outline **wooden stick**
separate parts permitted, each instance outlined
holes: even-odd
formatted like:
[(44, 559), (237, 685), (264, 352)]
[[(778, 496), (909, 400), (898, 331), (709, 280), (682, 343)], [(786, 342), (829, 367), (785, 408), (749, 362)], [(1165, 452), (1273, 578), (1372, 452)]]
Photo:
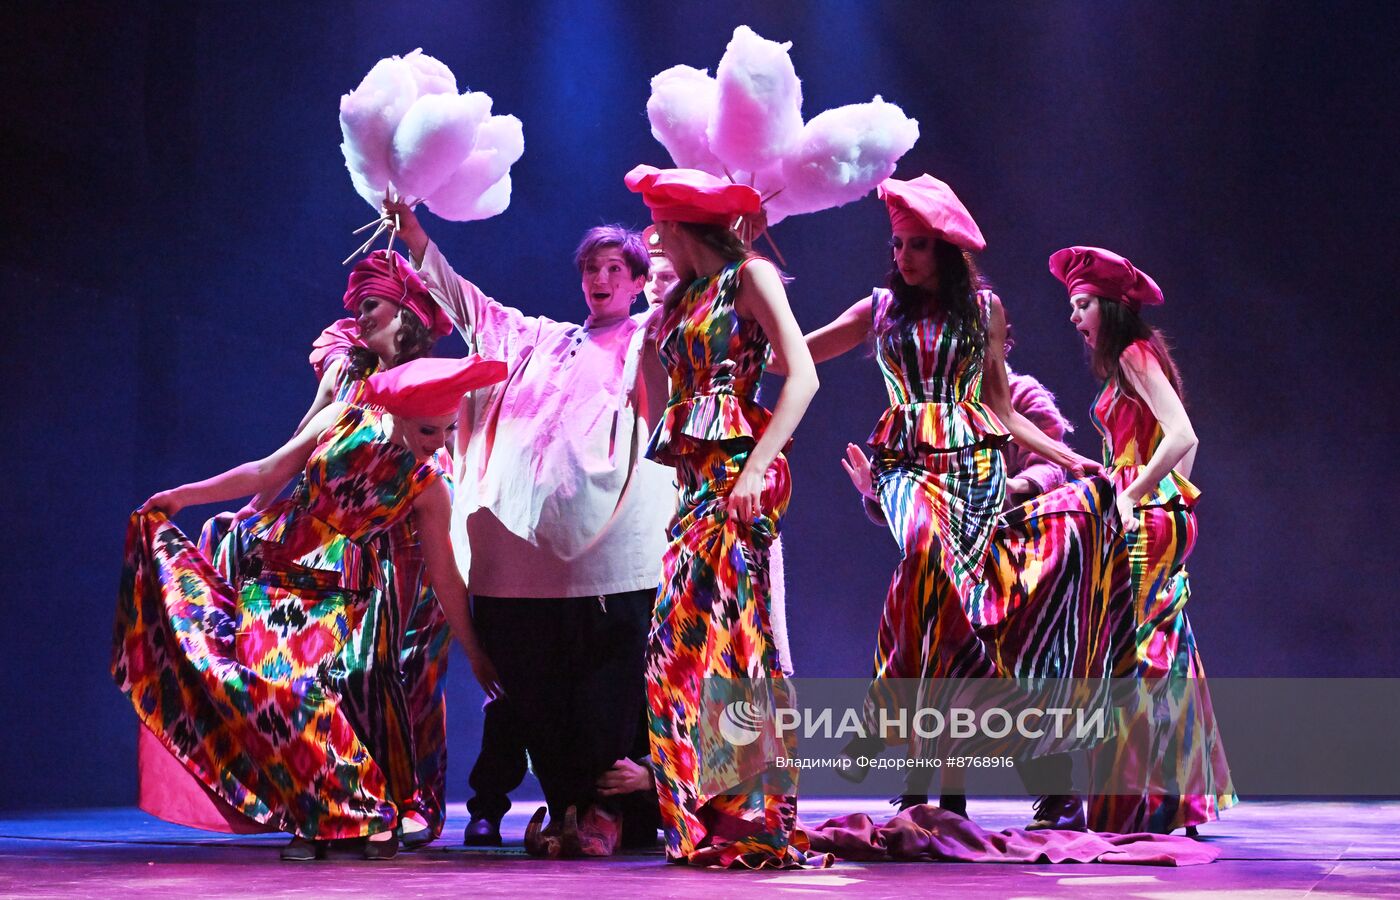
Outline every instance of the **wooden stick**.
[(352, 233), (352, 235), (357, 235), (367, 230), (378, 223), (383, 221), (383, 217), (381, 215), (380, 217), (356, 229)]
[(345, 265), (363, 253), (370, 247), (387, 225), (387, 222), (381, 222), (380, 228), (375, 231), (367, 241), (366, 241), (341, 263)]
[(773, 239), (769, 230), (765, 228), (761, 236), (766, 239), (773, 251), (780, 265), (786, 269), (787, 264), (781, 252)]

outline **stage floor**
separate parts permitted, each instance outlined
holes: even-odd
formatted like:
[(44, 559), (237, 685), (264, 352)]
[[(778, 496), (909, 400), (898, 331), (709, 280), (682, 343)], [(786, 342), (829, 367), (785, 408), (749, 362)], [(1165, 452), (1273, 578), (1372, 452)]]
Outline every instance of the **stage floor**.
[[(616, 897), (716, 899), (716, 892), (780, 894), (830, 893), (866, 897), (905, 897), (936, 893), (959, 897), (1094, 897), (1179, 898), (1225, 896), (1250, 898), (1400, 896), (1400, 801), (1251, 801), (1227, 812), (1224, 820), (1202, 828), (1202, 838), (1221, 849), (1221, 858), (1212, 864), (1181, 869), (1118, 865), (949, 864), (945, 863), (863, 864), (840, 861), (833, 869), (790, 872), (715, 872), (668, 866), (659, 851), (595, 861), (538, 861), (525, 856), (519, 840), (534, 803), (518, 802), (505, 823), (506, 847), (489, 850), (463, 848), (459, 842), (467, 817), (463, 804), (452, 805), (444, 838), (428, 848), (377, 864), (348, 858), (312, 863), (282, 863), (276, 853), (286, 836), (220, 836), (167, 824), (132, 808), (53, 811), (0, 815), (0, 897), (155, 896), (263, 898), (301, 893), (329, 896), (533, 896), (573, 894), (576, 900)], [(1024, 826), (1028, 799), (972, 799), (969, 812), (987, 829)], [(881, 800), (811, 800), (801, 803), (802, 819), (811, 822), (857, 810), (882, 814), (890, 808)]]

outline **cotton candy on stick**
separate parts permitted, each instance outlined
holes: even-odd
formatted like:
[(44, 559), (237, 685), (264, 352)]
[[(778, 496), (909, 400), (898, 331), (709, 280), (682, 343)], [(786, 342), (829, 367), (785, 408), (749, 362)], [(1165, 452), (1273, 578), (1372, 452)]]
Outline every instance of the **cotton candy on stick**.
[(514, 116), (490, 116), (479, 128), (473, 150), (450, 177), (427, 200), (428, 207), (441, 218), (456, 221), (470, 221), (497, 215), (508, 206), (510, 193), (509, 170), (524, 152), (523, 129), (520, 120)]
[(652, 135), (667, 149), (677, 167), (698, 169), (718, 176), (724, 175), (724, 166), (711, 150), (707, 130), (714, 115), (718, 99), (718, 85), (707, 71), (683, 65), (676, 65), (651, 78), (651, 94), (646, 107)]
[(455, 76), (445, 64), (435, 58), (423, 53), (420, 47), (403, 57), (403, 61), (411, 72), (417, 86), (419, 95), (436, 94), (458, 94)]
[[(488, 188), (466, 207), (457, 209), (451, 218), (457, 221), (474, 221), (489, 218), (500, 214), (509, 206), (512, 187), (511, 176), (507, 174)], [(437, 213), (442, 217), (448, 218), (441, 213)]]
[(863, 197), (894, 172), (897, 162), (916, 142), (919, 135), (918, 122), (907, 117), (899, 107), (876, 96), (871, 102), (844, 106), (822, 112), (807, 123), (795, 148), (783, 161), (784, 189), (769, 202), (770, 223), (783, 216), (813, 212), (847, 204)]
[(762, 38), (746, 26), (738, 26), (717, 68), (717, 104), (707, 130), (710, 148), (731, 173), (737, 170), (760, 172), (781, 161), (798, 140), (803, 126), (801, 114), (802, 97), (801, 86), (788, 53), (791, 43), (778, 43)]
[(356, 192), (376, 209), (380, 206), (391, 175), (390, 153), (394, 134), (405, 114), (418, 98), (419, 90), (412, 68), (401, 58), (393, 57), (378, 61), (352, 93), (341, 96), (339, 117), (343, 141), (341, 148)]
[(472, 92), (464, 94), (436, 94), (419, 97), (405, 114), (393, 136), (391, 159), (392, 184), (402, 195), (427, 198), (453, 174), (474, 147), (477, 130), (490, 113), (492, 99), (483, 93)]

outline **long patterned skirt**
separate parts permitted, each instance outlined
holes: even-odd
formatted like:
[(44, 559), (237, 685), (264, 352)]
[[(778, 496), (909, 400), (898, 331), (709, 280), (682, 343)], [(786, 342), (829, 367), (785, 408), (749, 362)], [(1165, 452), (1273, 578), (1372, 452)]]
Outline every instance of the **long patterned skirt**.
[(796, 867), (812, 861), (791, 839), (796, 820), (795, 776), (777, 770), (768, 754), (741, 754), (701, 723), (707, 684), (728, 682), (756, 685), (771, 692), (765, 701), (781, 702), (771, 695), (782, 691), (782, 675), (769, 620), (768, 549), (791, 494), (786, 460), (780, 456), (766, 473), (761, 513), (751, 526), (728, 520), (721, 505), (748, 457), (748, 448), (732, 449), (719, 442), (702, 444), (676, 466), (682, 493), (665, 558), (647, 650), (647, 687), (650, 743), (668, 855), (671, 862), (730, 867)]
[[(418, 812), (434, 836), (440, 835), (445, 822), (445, 795), (447, 756), (445, 682), (450, 636), (446, 619), (428, 581), (422, 552), (410, 520), (405, 519), (379, 538), (380, 579), (387, 589), (371, 593), (360, 631), (345, 647), (342, 658), (331, 668), (344, 709), (388, 779), (389, 796), (401, 812)], [(238, 545), (211, 518), (202, 532), (199, 547), (227, 579), (232, 580)]]
[[(1084, 679), (1106, 679), (1113, 659), (1113, 637), (1130, 610), (1125, 585), (1112, 579), (1115, 544), (1108, 517), (1113, 512), (1113, 486), (1104, 478), (1075, 481), (1001, 514), (1004, 479), (999, 449), (980, 447), (913, 457), (878, 455), (874, 464), (882, 508), (903, 554), (890, 585), (878, 630), (874, 680), (866, 706), (866, 728), (877, 728), (881, 709), (917, 702), (921, 705), (951, 703), (951, 698), (928, 691), (953, 689), (951, 683), (929, 684), (942, 679), (1007, 679), (1009, 703), (1030, 683), (1041, 692), (1063, 690), (1062, 703), (1084, 704)], [(980, 692), (978, 702), (990, 702), (993, 688), (981, 682), (962, 687)], [(1074, 748), (1046, 744), (1030, 751), (1032, 756)]]
[[(234, 585), (161, 513), (132, 516), (116, 616), (112, 673), (119, 687), (128, 695), (142, 723), (181, 764), (221, 800), (254, 821), (309, 838), (354, 838), (393, 828), (397, 817), (383, 772), (356, 731), (334, 687), (337, 664), (360, 626), (367, 604), (360, 589), (344, 589), (325, 581), (322, 570), (263, 556), (239, 561), (241, 576)], [(333, 551), (342, 563), (358, 551), (339, 545)]]
[(1150, 832), (1162, 833), (1211, 821), (1236, 800), (1201, 661), (1185, 607), (1191, 593), (1185, 563), (1196, 542), (1197, 525), (1194, 511), (1178, 507), (1140, 507), (1141, 528), (1126, 539), (1124, 563), (1135, 601), (1130, 635), (1122, 642), (1114, 673), (1118, 679), (1140, 680), (1140, 699), (1120, 721), (1118, 738), (1091, 753), (1090, 768), (1094, 785), (1108, 785), (1112, 791), (1090, 797), (1089, 826), (1095, 830), (1121, 833)]

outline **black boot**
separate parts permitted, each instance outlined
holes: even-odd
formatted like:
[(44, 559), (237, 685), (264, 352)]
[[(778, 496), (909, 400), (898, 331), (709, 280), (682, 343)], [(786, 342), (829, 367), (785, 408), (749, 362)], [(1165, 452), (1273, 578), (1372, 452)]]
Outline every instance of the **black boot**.
[(501, 846), (502, 840), (498, 820), (477, 816), (473, 816), (466, 827), (463, 840), (464, 846)]

